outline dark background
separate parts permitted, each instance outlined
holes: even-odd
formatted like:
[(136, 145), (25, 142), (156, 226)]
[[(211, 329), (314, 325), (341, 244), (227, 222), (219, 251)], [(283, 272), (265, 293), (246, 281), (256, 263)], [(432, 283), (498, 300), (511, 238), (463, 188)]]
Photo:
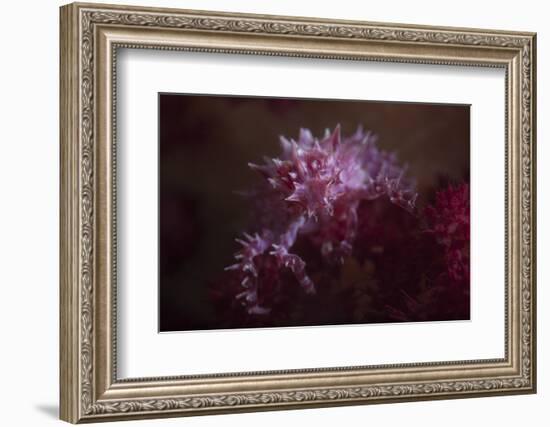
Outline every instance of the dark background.
[(382, 149), (396, 152), (401, 163), (409, 165), (409, 174), (416, 178), (420, 207), (427, 202), (433, 189), (441, 180), (456, 182), (469, 178), (470, 106), (458, 105), (359, 101), (314, 100), (171, 94), (159, 94), (160, 225), (159, 317), (160, 331), (169, 331), (216, 328), (207, 290), (210, 281), (216, 280), (225, 267), (233, 263), (233, 255), (238, 246), (233, 239), (239, 236), (248, 220), (247, 201), (235, 192), (251, 187), (260, 178), (247, 167), (248, 162), (261, 163), (263, 156), (275, 157), (279, 152), (279, 135), (296, 138), (301, 127), (309, 128), (315, 136), (321, 136), (326, 128), (332, 129), (340, 123), (344, 135), (354, 132), (359, 124), (379, 135), (378, 146)]

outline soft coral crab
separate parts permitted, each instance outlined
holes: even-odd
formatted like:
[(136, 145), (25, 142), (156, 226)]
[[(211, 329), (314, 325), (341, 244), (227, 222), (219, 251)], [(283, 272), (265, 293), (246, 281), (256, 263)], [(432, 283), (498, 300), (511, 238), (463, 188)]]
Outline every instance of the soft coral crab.
[(242, 302), (249, 314), (267, 314), (270, 310), (268, 298), (262, 296), (262, 282), (259, 278), (265, 256), (269, 256), (270, 271), (276, 275), (289, 270), (306, 293), (315, 293), (315, 284), (307, 274), (305, 261), (291, 249), (299, 236), (304, 236), (318, 249), (323, 260), (329, 264), (340, 263), (351, 253), (357, 232), (357, 210), (361, 201), (372, 200), (385, 196), (392, 202), (409, 211), (414, 209), (417, 194), (414, 185), (405, 175), (406, 169), (398, 163), (395, 154), (381, 150), (376, 145), (376, 137), (360, 127), (351, 136), (342, 137), (339, 124), (332, 132), (327, 129), (323, 138), (315, 138), (308, 129), (301, 129), (297, 140), (281, 137), (281, 155), (275, 159), (265, 158), (264, 165), (248, 164), (251, 168), (259, 172), (264, 181), (251, 193), (257, 206), (258, 225), (255, 232), (236, 240), (243, 246), (235, 255), (236, 263), (226, 268), (240, 272), (242, 290), (235, 297)]

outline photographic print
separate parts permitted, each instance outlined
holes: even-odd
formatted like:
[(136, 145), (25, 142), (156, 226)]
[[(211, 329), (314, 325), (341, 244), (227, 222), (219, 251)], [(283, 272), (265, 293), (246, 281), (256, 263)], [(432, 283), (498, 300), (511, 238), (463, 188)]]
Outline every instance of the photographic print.
[(470, 106), (464, 105), (318, 99), (273, 98), (160, 93), (159, 98), (159, 258), (159, 320), (161, 332), (217, 329), (464, 320), (470, 319)]

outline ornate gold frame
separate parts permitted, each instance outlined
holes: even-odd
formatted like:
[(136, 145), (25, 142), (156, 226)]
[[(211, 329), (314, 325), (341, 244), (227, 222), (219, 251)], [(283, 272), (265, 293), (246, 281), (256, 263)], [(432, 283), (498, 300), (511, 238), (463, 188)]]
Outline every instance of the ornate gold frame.
[[(61, 81), (60, 86), (61, 184), (60, 355), (61, 419), (74, 423), (81, 422), (297, 408), (536, 392), (535, 291), (536, 203), (535, 189), (535, 33), (526, 33), (283, 17), (90, 4), (73, 4), (61, 7)], [(166, 378), (119, 380), (116, 375), (116, 204), (114, 132), (116, 92), (114, 67), (118, 47), (145, 48), (270, 55), (501, 67), (506, 70), (506, 177), (506, 332), (504, 359), (287, 371)]]

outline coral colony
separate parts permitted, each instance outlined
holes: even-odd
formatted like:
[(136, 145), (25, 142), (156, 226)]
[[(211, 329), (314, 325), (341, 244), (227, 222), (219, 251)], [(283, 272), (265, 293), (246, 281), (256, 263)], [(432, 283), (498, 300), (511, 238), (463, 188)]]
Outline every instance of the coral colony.
[(416, 197), (415, 189), (405, 178), (405, 169), (398, 165), (394, 155), (378, 150), (372, 135), (359, 129), (352, 137), (342, 138), (338, 126), (331, 134), (328, 130), (322, 139), (314, 138), (309, 130), (303, 128), (297, 141), (281, 138), (282, 151), (280, 157), (272, 159), (266, 158), (264, 165), (248, 164), (262, 175), (266, 183), (257, 195), (265, 198), (265, 203), (271, 205), (263, 213), (272, 216), (267, 220), (272, 227), (264, 227), (252, 236), (246, 233), (244, 239), (239, 241), (243, 247), (236, 256), (238, 262), (227, 268), (241, 271), (243, 278), (242, 282), (243, 292), (236, 297), (242, 299), (250, 314), (261, 314), (269, 311), (269, 307), (260, 305), (258, 293), (259, 281), (255, 258), (266, 253), (272, 256), (279, 271), (286, 268), (292, 272), (305, 292), (315, 294), (315, 285), (306, 272), (306, 262), (291, 251), (299, 234), (309, 236), (327, 263), (343, 262), (343, 257), (351, 254), (357, 231), (357, 211), (360, 201), (386, 196), (394, 203), (412, 211)]
[(414, 182), (407, 174), (406, 167), (399, 163), (396, 154), (378, 149), (376, 136), (359, 128), (351, 136), (343, 136), (338, 125), (333, 131), (327, 130), (322, 138), (314, 137), (308, 129), (301, 129), (297, 140), (281, 137), (281, 152), (277, 158), (265, 158), (262, 165), (249, 164), (261, 177), (257, 186), (245, 193), (253, 207), (254, 217), (249, 231), (236, 241), (241, 245), (235, 256), (235, 263), (227, 267), (225, 278), (211, 288), (212, 299), (227, 327), (330, 323), (435, 320), (469, 317), (469, 186), (465, 184), (438, 192), (434, 205), (421, 210), (416, 207), (417, 194)]

